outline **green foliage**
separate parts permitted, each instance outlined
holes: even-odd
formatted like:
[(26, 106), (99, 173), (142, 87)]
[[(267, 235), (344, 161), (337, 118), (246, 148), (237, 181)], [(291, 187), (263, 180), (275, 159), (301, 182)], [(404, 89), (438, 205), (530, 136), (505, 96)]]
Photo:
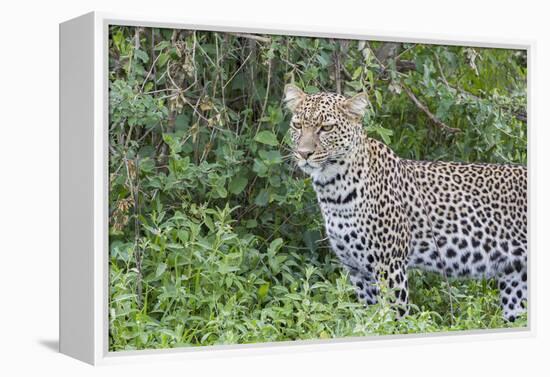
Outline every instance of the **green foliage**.
[[(329, 250), (310, 180), (297, 171), (292, 161), (287, 133), (289, 116), (281, 105), (283, 85), (293, 80), (309, 93), (340, 88), (346, 95), (366, 90), (372, 102), (364, 123), (370, 136), (384, 140), (403, 158), (526, 163), (526, 76), (525, 53), (520, 51), (406, 44), (400, 46), (399, 59), (382, 60), (375, 52), (384, 49), (384, 43), (273, 36), (253, 38), (220, 33), (117, 27), (111, 27), (109, 49), (110, 83), (110, 197), (110, 350), (119, 350), (308, 339), (508, 327), (501, 319), (497, 290), (492, 281), (452, 281), (454, 319), (450, 314), (446, 282), (433, 274), (411, 273), (412, 315), (397, 323), (386, 301), (365, 309), (357, 300), (344, 272)], [(453, 133), (433, 123), (403, 90), (408, 89), (443, 125), (461, 130)], [(400, 69), (400, 61), (409, 61), (413, 68)], [(527, 318), (521, 318), (513, 326), (525, 326)]]

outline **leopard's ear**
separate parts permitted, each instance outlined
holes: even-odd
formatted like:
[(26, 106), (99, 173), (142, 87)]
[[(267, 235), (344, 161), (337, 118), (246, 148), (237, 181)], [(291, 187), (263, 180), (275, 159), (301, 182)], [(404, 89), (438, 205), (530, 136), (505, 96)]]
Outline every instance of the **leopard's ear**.
[(287, 84), (284, 89), (284, 101), (288, 109), (292, 112), (294, 112), (296, 108), (300, 105), (306, 96), (304, 92), (296, 86), (292, 84)]
[(367, 94), (363, 92), (345, 100), (342, 105), (341, 105), (344, 111), (353, 117), (360, 119), (362, 119), (366, 111), (369, 102)]

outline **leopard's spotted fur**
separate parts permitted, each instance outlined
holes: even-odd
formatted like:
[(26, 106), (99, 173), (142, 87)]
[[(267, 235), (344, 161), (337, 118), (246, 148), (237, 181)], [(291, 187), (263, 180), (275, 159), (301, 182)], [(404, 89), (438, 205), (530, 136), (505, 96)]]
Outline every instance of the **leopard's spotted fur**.
[(416, 161), (401, 159), (387, 146), (366, 136), (361, 121), (367, 102), (362, 94), (349, 99), (334, 93), (306, 95), (299, 89), (290, 85), (285, 88), (285, 102), (293, 113), (290, 130), (298, 167), (311, 176), (325, 222), (326, 229), (332, 248), (344, 266), (349, 270), (350, 280), (356, 287), (358, 296), (367, 305), (376, 303), (381, 281), (385, 282), (394, 292), (401, 316), (406, 313), (408, 300), (407, 268), (417, 267), (455, 277), (494, 277), (498, 279), (504, 318), (513, 321), (524, 309), (524, 301), (527, 297), (527, 172), (525, 167), (517, 165), (474, 164)]

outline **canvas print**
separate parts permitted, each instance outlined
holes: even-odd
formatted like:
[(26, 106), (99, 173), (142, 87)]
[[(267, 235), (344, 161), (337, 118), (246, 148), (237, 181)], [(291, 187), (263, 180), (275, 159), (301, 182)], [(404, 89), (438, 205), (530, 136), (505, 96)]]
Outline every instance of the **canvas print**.
[(242, 33), (136, 27), (110, 25), (109, 34), (109, 351), (115, 351), (416, 334), (526, 327), (528, 299), (527, 148), (527, 54), (525, 50)]

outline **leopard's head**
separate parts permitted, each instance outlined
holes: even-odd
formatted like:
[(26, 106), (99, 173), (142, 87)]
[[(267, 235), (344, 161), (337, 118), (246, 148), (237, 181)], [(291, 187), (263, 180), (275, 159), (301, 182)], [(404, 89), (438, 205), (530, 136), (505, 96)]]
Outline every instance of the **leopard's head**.
[(293, 144), (293, 152), (299, 167), (307, 174), (319, 173), (329, 166), (336, 164), (350, 155), (362, 138), (362, 120), (366, 110), (368, 102), (366, 94), (362, 93), (349, 98), (339, 94), (326, 92), (308, 95), (292, 84), (285, 85), (284, 100), (287, 107), (292, 113), (290, 125), (290, 134)]

